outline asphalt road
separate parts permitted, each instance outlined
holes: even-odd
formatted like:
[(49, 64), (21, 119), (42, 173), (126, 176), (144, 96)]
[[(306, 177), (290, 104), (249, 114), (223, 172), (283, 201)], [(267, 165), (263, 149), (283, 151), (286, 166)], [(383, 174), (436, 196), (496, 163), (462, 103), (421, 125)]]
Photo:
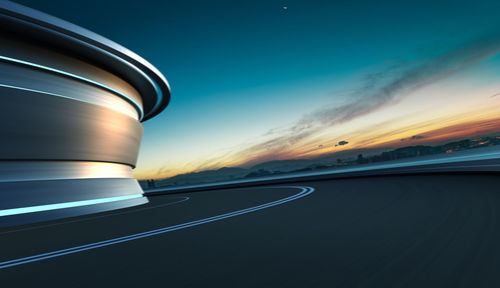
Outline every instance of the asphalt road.
[(500, 287), (500, 175), (470, 175), (385, 176), (283, 184), (273, 186), (218, 190), (151, 197), (150, 204), (116, 211), (0, 230), (0, 282), (2, 287), (147, 287), (151, 286), (176, 287)]

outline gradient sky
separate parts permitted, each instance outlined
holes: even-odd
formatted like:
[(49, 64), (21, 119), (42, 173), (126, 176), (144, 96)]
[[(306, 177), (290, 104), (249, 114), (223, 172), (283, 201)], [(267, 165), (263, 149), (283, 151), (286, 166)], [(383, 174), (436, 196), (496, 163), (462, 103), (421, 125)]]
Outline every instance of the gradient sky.
[[(152, 63), (167, 77), (172, 89), (172, 101), (168, 108), (157, 117), (144, 123), (145, 132), (135, 175), (139, 178), (159, 178), (192, 171), (238, 165), (247, 166), (268, 160), (308, 157), (354, 148), (377, 147), (394, 147), (419, 143), (432, 143), (500, 131), (500, 16), (500, 1), (282, 1), (129, 1), (35, 1), (23, 0), (17, 2), (48, 13), (89, 29), (127, 47)], [(343, 139), (350, 144), (335, 147)]]

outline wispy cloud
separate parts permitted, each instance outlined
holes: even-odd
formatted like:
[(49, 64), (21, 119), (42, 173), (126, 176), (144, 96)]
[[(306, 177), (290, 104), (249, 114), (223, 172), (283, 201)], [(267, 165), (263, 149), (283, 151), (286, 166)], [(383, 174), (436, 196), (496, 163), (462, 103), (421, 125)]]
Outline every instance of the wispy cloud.
[(305, 115), (294, 124), (287, 128), (272, 129), (263, 135), (266, 140), (236, 152), (230, 157), (240, 159), (245, 159), (252, 163), (274, 159), (282, 159), (291, 155), (301, 141), (305, 141), (325, 129), (340, 125), (377, 111), (383, 108), (397, 103), (410, 93), (437, 82), (493, 56), (500, 52), (500, 37), (484, 37), (434, 57), (423, 58), (409, 62), (401, 62), (372, 73), (367, 74), (362, 77), (357, 89), (350, 90), (348, 95), (351, 100), (344, 104), (323, 108)]
[(403, 142), (404, 141), (418, 140), (426, 138), (426, 136), (420, 135), (415, 135), (407, 138), (403, 138), (399, 140)]
[[(322, 109), (306, 116), (297, 123), (292, 129), (293, 132), (301, 131), (310, 129), (311, 127), (328, 126), (345, 123), (359, 117), (373, 112), (385, 106), (397, 103), (401, 99), (410, 92), (434, 83), (483, 60), (490, 58), (500, 51), (500, 39), (497, 38), (493, 39), (483, 39), (463, 46), (434, 58), (428, 59), (424, 59), (407, 67), (403, 63), (398, 67), (392, 67), (388, 70), (377, 73), (370, 74), (365, 77), (365, 83), (361, 84), (362, 90), (356, 93), (364, 95), (351, 95), (356, 100), (341, 106)], [(394, 75), (395, 70), (398, 74)]]

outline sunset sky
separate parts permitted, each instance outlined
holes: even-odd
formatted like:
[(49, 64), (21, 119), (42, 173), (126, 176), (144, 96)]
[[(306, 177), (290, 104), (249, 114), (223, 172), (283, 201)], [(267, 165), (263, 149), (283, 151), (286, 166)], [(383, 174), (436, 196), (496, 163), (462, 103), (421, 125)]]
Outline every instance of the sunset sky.
[[(391, 1), (169, 1), (61, 1), (23, 1), (18, 2), (80, 25), (123, 45), (148, 60), (166, 76), (172, 88), (172, 101), (168, 108), (157, 117), (144, 123), (145, 132), (135, 174), (137, 178), (161, 178), (187, 172), (231, 166), (248, 166), (269, 160), (308, 157), (355, 148), (390, 148), (423, 143), (438, 143), (452, 139), (500, 132), (500, 1)], [(341, 141), (348, 141), (346, 145), (334, 145)]]

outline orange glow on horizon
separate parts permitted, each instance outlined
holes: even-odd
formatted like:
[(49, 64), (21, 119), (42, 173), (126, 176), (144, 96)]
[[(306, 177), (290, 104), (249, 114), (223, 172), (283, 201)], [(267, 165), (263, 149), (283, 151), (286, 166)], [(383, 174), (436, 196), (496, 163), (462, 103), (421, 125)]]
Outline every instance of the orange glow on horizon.
[[(314, 158), (320, 156), (337, 153), (343, 151), (349, 151), (359, 149), (373, 149), (380, 148), (393, 149), (406, 146), (421, 145), (425, 144), (430, 145), (439, 143), (450, 142), (456, 139), (470, 138), (500, 132), (500, 118), (493, 118), (489, 119), (482, 119), (474, 121), (466, 121), (447, 126), (440, 126), (438, 122), (431, 125), (424, 125), (421, 127), (417, 124), (407, 130), (403, 133), (399, 133), (386, 137), (373, 140), (367, 139), (363, 139), (368, 141), (366, 145), (356, 145), (356, 143), (349, 147), (339, 146), (334, 150), (330, 147), (312, 148), (308, 146), (303, 146), (282, 154), (280, 158), (273, 158), (273, 152), (251, 155), (254, 157), (226, 159), (220, 166), (216, 166), (210, 169), (216, 169), (224, 167), (229, 167), (246, 166), (250, 163), (256, 164), (272, 160), (279, 160), (309, 158)], [(139, 179), (162, 179), (185, 173), (196, 172), (197, 170), (186, 169), (181, 169), (172, 173), (161, 175), (135, 175)], [(425, 136), (424, 138), (408, 142), (400, 140), (417, 134)]]
[(135, 171), (134, 176), (139, 179), (161, 179), (187, 173), (218, 169), (224, 167), (239, 167), (248, 168), (266, 161), (281, 160), (308, 159), (324, 156), (340, 153), (339, 157), (361, 150), (370, 149), (375, 153), (386, 150), (390, 150), (406, 146), (442, 144), (460, 139), (500, 133), (500, 98), (490, 98), (492, 88), (486, 92), (479, 90), (472, 92), (451, 90), (447, 92), (430, 86), (429, 90), (420, 90), (401, 101), (344, 123), (313, 126), (307, 130), (282, 129), (279, 135), (265, 135), (255, 138), (254, 142), (243, 143), (218, 154), (207, 155), (185, 162), (179, 161), (180, 164), (167, 166), (169, 170), (157, 169)]

